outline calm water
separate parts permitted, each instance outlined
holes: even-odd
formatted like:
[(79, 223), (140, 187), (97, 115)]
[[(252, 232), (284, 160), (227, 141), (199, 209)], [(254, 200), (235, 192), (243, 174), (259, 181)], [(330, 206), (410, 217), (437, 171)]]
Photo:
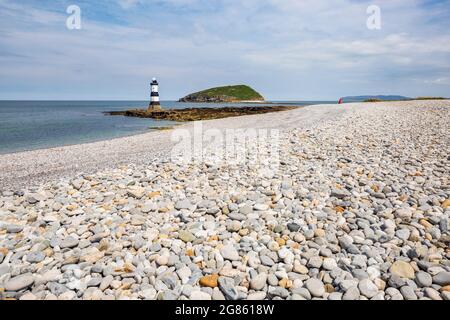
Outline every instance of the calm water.
[[(115, 138), (149, 131), (155, 128), (169, 126), (174, 122), (116, 116), (107, 116), (102, 113), (106, 111), (124, 110), (132, 108), (144, 108), (148, 105), (148, 101), (0, 101), (0, 154), (89, 142)], [(173, 101), (163, 101), (162, 106), (166, 108), (181, 108), (198, 107), (199, 103), (181, 103)], [(302, 102), (277, 102), (277, 104), (298, 104), (305, 105), (323, 103), (328, 103), (323, 101), (312, 102), (304, 101)], [(202, 104), (201, 107), (218, 107), (224, 106), (228, 104)], [(248, 104), (238, 104), (243, 107)]]

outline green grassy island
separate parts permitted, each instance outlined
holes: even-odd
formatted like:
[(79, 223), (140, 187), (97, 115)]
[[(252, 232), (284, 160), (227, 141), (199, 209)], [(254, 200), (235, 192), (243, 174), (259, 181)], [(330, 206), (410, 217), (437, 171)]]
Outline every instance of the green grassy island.
[(218, 87), (213, 88), (190, 94), (184, 97), (179, 100), (181, 102), (232, 102), (255, 101), (265, 101), (264, 97), (252, 88), (246, 85), (236, 85), (232, 86), (228, 86)]

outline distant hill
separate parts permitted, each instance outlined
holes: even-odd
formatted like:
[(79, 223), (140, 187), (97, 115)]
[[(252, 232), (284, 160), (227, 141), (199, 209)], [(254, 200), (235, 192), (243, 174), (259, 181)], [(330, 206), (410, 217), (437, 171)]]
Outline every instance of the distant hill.
[(366, 95), (362, 96), (351, 96), (345, 97), (343, 98), (344, 102), (361, 102), (369, 100), (393, 101), (411, 100), (411, 98), (403, 96), (397, 95)]
[(181, 102), (229, 102), (252, 101), (265, 101), (264, 97), (252, 88), (246, 85), (235, 85), (233, 86), (229, 86), (217, 87), (190, 94), (184, 97), (179, 100)]

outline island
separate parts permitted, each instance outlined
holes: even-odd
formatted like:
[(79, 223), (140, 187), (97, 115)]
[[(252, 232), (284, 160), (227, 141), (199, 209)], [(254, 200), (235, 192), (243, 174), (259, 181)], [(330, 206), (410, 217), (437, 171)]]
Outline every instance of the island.
[(391, 101), (403, 101), (412, 100), (412, 98), (407, 97), (399, 95), (363, 95), (361, 96), (351, 96), (343, 97), (343, 101), (346, 103), (359, 102), (372, 102)]
[(180, 102), (212, 103), (249, 102), (261, 102), (265, 101), (264, 97), (259, 93), (249, 86), (245, 85), (233, 85), (231, 86), (225, 86), (212, 88), (198, 92), (190, 94), (178, 100)]
[[(159, 102), (158, 87), (158, 82), (153, 78), (152, 87), (152, 99), (149, 108), (145, 109), (135, 109), (120, 111), (113, 111), (103, 112), (107, 115), (146, 118), (150, 118), (158, 120), (165, 120), (179, 122), (198, 121), (259, 114), (284, 111), (302, 107), (297, 105), (273, 105), (275, 104), (251, 106), (253, 105), (239, 106), (235, 105), (231, 106), (207, 107), (193, 107), (181, 109), (162, 109)], [(191, 94), (179, 100), (182, 102), (192, 102), (196, 103), (209, 102), (223, 103), (234, 102), (256, 102), (265, 102), (264, 97), (247, 85), (237, 85), (231, 86), (217, 87)]]

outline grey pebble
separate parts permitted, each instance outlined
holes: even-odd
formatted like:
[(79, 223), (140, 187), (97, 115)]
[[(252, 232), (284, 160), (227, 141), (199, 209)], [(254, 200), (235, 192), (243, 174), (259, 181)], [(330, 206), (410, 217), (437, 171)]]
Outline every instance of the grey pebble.
[(423, 271), (420, 271), (416, 273), (415, 282), (421, 287), (430, 287), (432, 284), (433, 280), (431, 275)]
[(26, 257), (27, 261), (31, 263), (38, 263), (44, 260), (45, 258), (45, 254), (42, 252), (30, 252)]
[(65, 239), (60, 242), (59, 246), (64, 249), (65, 248), (73, 248), (77, 246), (79, 242), (80, 241), (71, 236), (69, 236), (65, 238)]
[(34, 277), (31, 273), (27, 273), (25, 274), (19, 275), (15, 277), (10, 279), (5, 285), (6, 292), (7, 291), (19, 291), (24, 289), (30, 286), (34, 283)]
[(325, 291), (324, 284), (319, 280), (314, 278), (310, 278), (305, 282), (305, 286), (311, 294), (312, 296), (317, 297), (321, 297), (324, 295)]
[(440, 272), (434, 276), (433, 275), (432, 282), (441, 286), (445, 286), (450, 285), (450, 272), (444, 271), (442, 272)]
[(239, 295), (235, 287), (234, 280), (230, 278), (226, 277), (219, 277), (218, 281), (219, 287), (223, 294), (227, 300), (237, 300)]
[(342, 300), (358, 300), (360, 296), (360, 293), (357, 287), (356, 286), (352, 286), (354, 287), (349, 288), (344, 294), (342, 298)]
[(400, 291), (405, 300), (417, 300), (417, 296), (415, 293), (413, 288), (409, 286), (404, 286), (400, 288)]

